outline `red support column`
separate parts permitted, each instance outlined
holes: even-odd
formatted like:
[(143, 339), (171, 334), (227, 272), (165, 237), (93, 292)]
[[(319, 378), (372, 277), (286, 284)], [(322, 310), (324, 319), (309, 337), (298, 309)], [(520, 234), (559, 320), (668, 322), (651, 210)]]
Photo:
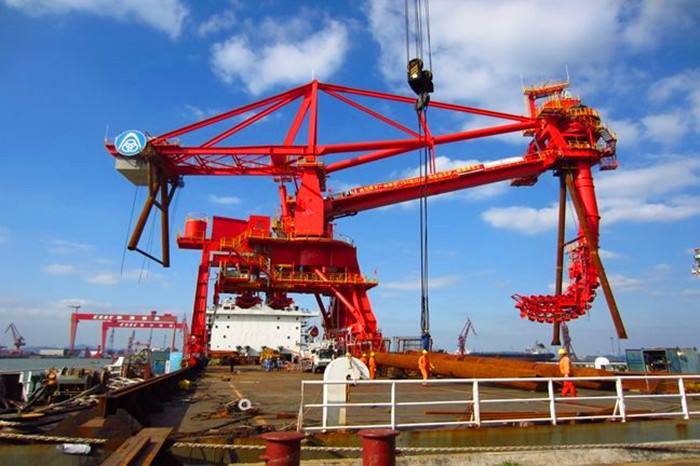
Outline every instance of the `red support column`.
[(106, 347), (106, 342), (107, 334), (109, 330), (109, 322), (107, 321), (103, 321), (102, 323), (101, 336), (100, 345), (98, 348), (98, 356), (102, 357), (102, 353)]
[(76, 313), (71, 314), (70, 331), (70, 350), (71, 354), (74, 351), (76, 335), (77, 331), (78, 319)]
[(189, 352), (192, 357), (199, 356), (203, 356), (206, 351), (207, 340), (206, 317), (206, 313), (208, 293), (208, 285), (210, 273), (210, 250), (209, 245), (205, 242), (202, 249), (202, 256), (198, 271), (193, 310)]
[(267, 466), (299, 466), (301, 461), (300, 442), (304, 438), (304, 434), (296, 432), (271, 432), (260, 436), (266, 441), (266, 452), (259, 458), (265, 461)]
[(599, 234), (599, 223), (600, 217), (595, 194), (594, 182), (592, 177), (590, 164), (586, 163), (579, 163), (575, 175), (574, 182), (584, 208), (589, 227), (593, 235), (596, 242), (588, 246), (597, 250)]
[(395, 466), (396, 462), (396, 455), (395, 448), (396, 438), (399, 434), (399, 431), (388, 429), (368, 429), (357, 432), (362, 437), (363, 459), (363, 466)]

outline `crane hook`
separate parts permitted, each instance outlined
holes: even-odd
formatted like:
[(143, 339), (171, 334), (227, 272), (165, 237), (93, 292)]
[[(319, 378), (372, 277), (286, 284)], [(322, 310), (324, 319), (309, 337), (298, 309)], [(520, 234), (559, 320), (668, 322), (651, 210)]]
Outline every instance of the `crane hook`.
[(430, 100), (430, 93), (434, 92), (433, 77), (432, 71), (424, 68), (423, 61), (419, 58), (414, 58), (409, 61), (407, 66), (408, 84), (418, 97), (416, 101), (416, 110), (420, 111), (427, 106)]

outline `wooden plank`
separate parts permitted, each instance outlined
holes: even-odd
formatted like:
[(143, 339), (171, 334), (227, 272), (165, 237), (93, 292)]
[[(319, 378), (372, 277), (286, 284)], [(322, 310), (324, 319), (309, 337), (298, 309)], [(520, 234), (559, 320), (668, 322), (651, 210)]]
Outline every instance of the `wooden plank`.
[[(147, 466), (151, 464), (163, 447), (163, 446), (173, 428), (144, 428), (135, 435), (129, 438), (111, 455), (102, 463), (102, 466), (126, 466), (134, 464)], [(138, 459), (138, 463), (134, 461)]]
[(151, 428), (147, 429), (150, 433), (150, 437), (151, 443), (153, 447), (149, 451), (144, 459), (143, 465), (150, 465), (154, 461), (156, 457), (163, 447), (166, 441), (172, 430), (172, 428)]

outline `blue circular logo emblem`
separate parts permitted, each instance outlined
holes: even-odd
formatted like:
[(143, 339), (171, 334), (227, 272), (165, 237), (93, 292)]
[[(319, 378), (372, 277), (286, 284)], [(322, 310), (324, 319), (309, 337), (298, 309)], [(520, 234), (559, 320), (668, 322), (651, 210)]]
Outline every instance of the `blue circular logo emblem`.
[(141, 131), (133, 130), (123, 132), (116, 137), (114, 143), (116, 149), (119, 154), (123, 156), (129, 157), (137, 155), (142, 151), (146, 144), (146, 136)]

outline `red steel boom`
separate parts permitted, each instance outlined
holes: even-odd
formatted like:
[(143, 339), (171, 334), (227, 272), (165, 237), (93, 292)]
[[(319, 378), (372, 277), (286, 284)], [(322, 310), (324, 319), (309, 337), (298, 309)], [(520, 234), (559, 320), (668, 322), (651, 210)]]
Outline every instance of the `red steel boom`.
[[(422, 111), (419, 115), (420, 131), (416, 131), (357, 101), (358, 97), (379, 102), (396, 102), (413, 113), (414, 98), (311, 81), (308, 84), (149, 139), (137, 157), (123, 158), (113, 143), (106, 141), (106, 147), (132, 182), (149, 186), (149, 195), (127, 246), (169, 266), (168, 210), (170, 202), (184, 175), (246, 175), (271, 176), (279, 183), (280, 217), (251, 216), (247, 221), (214, 216), (211, 226), (206, 219), (188, 219), (177, 244), (182, 248), (203, 250), (199, 267), (191, 333), (191, 354), (205, 354), (207, 337), (205, 318), (210, 268), (220, 268), (214, 287), (214, 303), (218, 302), (220, 293), (236, 293), (238, 306), (252, 306), (263, 299), (257, 295), (264, 292), (268, 305), (281, 308), (291, 303), (288, 293), (314, 293), (322, 313), (326, 334), (351, 351), (382, 347), (383, 341), (366, 292), (377, 284), (361, 275), (354, 245), (333, 236), (334, 219), (387, 205), (506, 180), (517, 186), (534, 184), (542, 173), (552, 169), (562, 180), (562, 189), (568, 189), (578, 216), (581, 231), (572, 248), (569, 287), (552, 296), (514, 296), (522, 317), (554, 324), (582, 316), (589, 308), (597, 287), (602, 284), (619, 337), (627, 337), (598, 253), (599, 218), (591, 172), (595, 164), (606, 170), (616, 168), (615, 150), (616, 138), (601, 122), (598, 113), (567, 93), (567, 82), (525, 89), (529, 116), (522, 116), (435, 101), (430, 101), (430, 108), (458, 115), (476, 115), (501, 120), (501, 124), (482, 128), (439, 134), (430, 127)], [(362, 141), (329, 144), (318, 142), (319, 95), (323, 93), (405, 134), (401, 139)], [(432, 161), (428, 175), (354, 188), (342, 193), (330, 194), (325, 187), (328, 174), (427, 147)], [(440, 145), (513, 132), (522, 132), (531, 139), (523, 156), (436, 172), (434, 150)], [(299, 103), (283, 141), (278, 144), (240, 146), (223, 144), (248, 127), (295, 102)], [(159, 259), (139, 249), (139, 239), (154, 206), (161, 211), (162, 255)], [(243, 120), (198, 145), (182, 145), (177, 139), (237, 117)], [(297, 190), (288, 194), (287, 186), (291, 181)], [(307, 130), (304, 136), (299, 131), (305, 123)], [(322, 297), (332, 298), (327, 305)]]

